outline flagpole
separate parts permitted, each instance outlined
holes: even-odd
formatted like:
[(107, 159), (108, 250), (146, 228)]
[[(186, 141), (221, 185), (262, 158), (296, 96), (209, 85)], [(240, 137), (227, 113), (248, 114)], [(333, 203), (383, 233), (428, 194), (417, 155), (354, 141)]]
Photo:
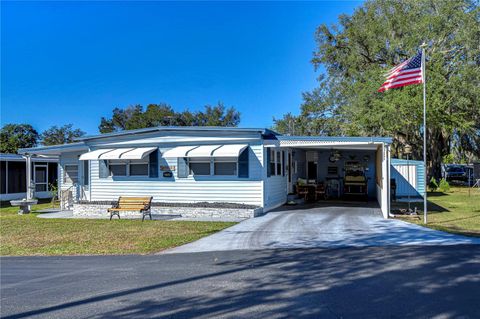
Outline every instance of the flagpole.
[(427, 224), (427, 179), (428, 175), (427, 170), (427, 137), (426, 114), (426, 81), (425, 52), (426, 42), (421, 45), (422, 49), (422, 62), (423, 97), (423, 137), (423, 153), (424, 175), (425, 173), (424, 180), (424, 224)]

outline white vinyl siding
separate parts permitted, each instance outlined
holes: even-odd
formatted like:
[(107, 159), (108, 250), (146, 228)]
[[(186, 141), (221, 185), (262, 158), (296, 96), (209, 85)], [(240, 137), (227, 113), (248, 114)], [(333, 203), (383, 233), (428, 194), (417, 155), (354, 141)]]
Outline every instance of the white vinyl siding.
[[(190, 175), (186, 178), (177, 178), (177, 172), (173, 170), (173, 177), (163, 177), (162, 171), (157, 179), (146, 176), (130, 177), (115, 177), (99, 178), (99, 168), (98, 161), (91, 161), (91, 201), (116, 200), (120, 195), (127, 196), (154, 196), (153, 201), (160, 202), (176, 202), (181, 203), (204, 202), (222, 202), (241, 203), (261, 206), (263, 202), (262, 173), (263, 147), (260, 143), (256, 145), (250, 145), (249, 160), (249, 178), (240, 178), (236, 176), (194, 176)], [(167, 166), (177, 168), (177, 158), (163, 158), (160, 154), (158, 166), (163, 167)], [(161, 154), (172, 147), (164, 148), (160, 146)]]
[(271, 176), (266, 178), (264, 186), (265, 190), (264, 200), (265, 210), (268, 210), (274, 208), (283, 204), (287, 201), (287, 176), (282, 176), (283, 164), (283, 154), (281, 150), (277, 150), (269, 148), (265, 148), (265, 152), (271, 152), (271, 162), (265, 164), (271, 166)]

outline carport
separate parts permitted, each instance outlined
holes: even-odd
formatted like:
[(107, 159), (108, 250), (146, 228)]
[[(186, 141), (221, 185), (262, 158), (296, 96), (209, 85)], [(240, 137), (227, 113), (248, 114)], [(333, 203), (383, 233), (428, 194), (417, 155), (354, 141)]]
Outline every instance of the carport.
[[(295, 194), (300, 197), (312, 196), (307, 194), (301, 195), (303, 188), (308, 188), (313, 191), (324, 186), (327, 198), (356, 201), (366, 200), (377, 201), (385, 218), (387, 218), (390, 206), (390, 150), (391, 138), (379, 137), (322, 137), (300, 136), (277, 136), (276, 140), (272, 141), (266, 146), (272, 154), (266, 154), (270, 159), (277, 154), (278, 150), (283, 154), (285, 169), (285, 178), (267, 179), (266, 186), (266, 199), (267, 205), (273, 191), (278, 191), (278, 183), (285, 183), (284, 191), (286, 196)], [(318, 200), (328, 204), (328, 200), (323, 200), (322, 196), (315, 196), (313, 200)], [(272, 210), (275, 205), (270, 205)]]

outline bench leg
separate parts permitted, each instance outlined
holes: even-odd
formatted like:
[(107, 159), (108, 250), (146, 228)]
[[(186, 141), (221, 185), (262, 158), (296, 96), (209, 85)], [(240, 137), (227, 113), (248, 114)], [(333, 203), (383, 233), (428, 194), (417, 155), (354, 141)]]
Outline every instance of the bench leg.
[(113, 216), (116, 215), (118, 216), (118, 219), (120, 219), (120, 215), (119, 212), (111, 212), (110, 216), (110, 220), (112, 220)]
[(142, 223), (144, 220), (146, 215), (149, 215), (150, 219), (151, 220), (152, 220), (152, 216), (150, 211), (144, 211), (142, 215)]
[(150, 216), (150, 220), (152, 220), (152, 213), (149, 211), (145, 211), (144, 213), (143, 211), (142, 218), (142, 223), (145, 219), (145, 216), (148, 216), (146, 215)]

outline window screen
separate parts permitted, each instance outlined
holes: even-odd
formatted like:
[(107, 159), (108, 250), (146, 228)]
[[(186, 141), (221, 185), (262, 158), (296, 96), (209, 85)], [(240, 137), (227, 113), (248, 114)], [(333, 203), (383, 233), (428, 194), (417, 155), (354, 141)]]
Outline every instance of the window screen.
[(189, 160), (189, 164), (190, 174), (195, 175), (210, 175), (210, 159), (208, 158), (192, 158)]
[(0, 161), (0, 193), (2, 194), (6, 194), (6, 187), (7, 183), (6, 176), (6, 161)]
[(47, 191), (47, 185), (45, 184), (35, 184), (35, 191), (38, 192), (43, 192)]
[(190, 171), (192, 175), (210, 175), (210, 163), (190, 163)]
[(34, 179), (35, 185), (35, 191), (40, 192), (48, 191), (47, 190), (47, 166), (41, 165), (34, 165), (35, 175), (35, 181)]
[(26, 192), (26, 162), (22, 162), (8, 161), (8, 182), (7, 180), (8, 187), (8, 193), (21, 193)]
[(58, 173), (58, 164), (56, 163), (48, 163), (48, 184), (57, 185)]
[(235, 162), (215, 162), (214, 167), (214, 174), (217, 175), (237, 175), (237, 163)]
[(46, 183), (47, 181), (47, 167), (45, 166), (36, 166), (35, 169), (35, 183)]
[(148, 163), (131, 163), (130, 166), (130, 175), (133, 176), (148, 176), (149, 174), (149, 167)]
[(126, 176), (127, 174), (127, 164), (111, 164), (109, 165), (110, 175), (113, 176)]

